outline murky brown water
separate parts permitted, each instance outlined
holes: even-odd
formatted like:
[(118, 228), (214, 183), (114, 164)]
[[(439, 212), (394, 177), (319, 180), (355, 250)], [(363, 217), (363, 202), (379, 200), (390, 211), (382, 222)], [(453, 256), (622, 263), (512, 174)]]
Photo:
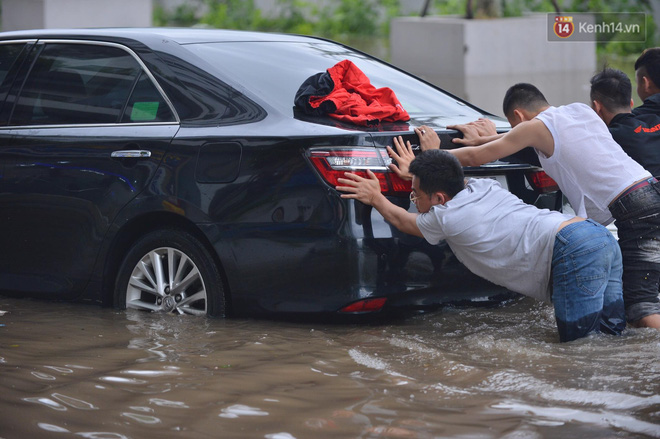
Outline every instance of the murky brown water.
[(0, 438), (82, 437), (89, 438), (258, 438), (278, 439), (305, 438), (627, 438), (660, 437), (660, 331), (631, 329), (619, 338), (599, 335), (567, 344), (557, 344), (551, 307), (524, 298), (497, 308), (451, 308), (381, 325), (338, 325), (245, 320), (217, 320), (104, 309), (91, 305), (0, 298), (0, 345)]

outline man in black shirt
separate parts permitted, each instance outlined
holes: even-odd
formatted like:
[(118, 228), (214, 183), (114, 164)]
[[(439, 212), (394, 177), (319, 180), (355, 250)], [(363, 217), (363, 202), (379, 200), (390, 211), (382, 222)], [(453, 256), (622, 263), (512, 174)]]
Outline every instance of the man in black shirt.
[(653, 114), (660, 115), (660, 48), (650, 48), (645, 50), (636, 61), (634, 66), (635, 70), (635, 77), (637, 84), (637, 94), (643, 101), (642, 105), (632, 110), (634, 115)]
[(610, 132), (615, 141), (622, 147), (627, 154), (655, 176), (660, 176), (660, 93), (651, 96), (645, 100), (645, 105), (632, 110), (632, 84), (624, 72), (610, 68), (606, 68), (591, 78), (591, 90), (590, 95), (592, 107), (608, 126)]
[[(644, 105), (632, 110), (633, 102), (631, 98), (632, 90), (631, 82), (625, 73), (615, 69), (607, 68), (592, 77), (590, 98), (594, 110), (608, 126), (613, 138), (627, 154), (655, 176), (660, 176), (660, 90), (650, 78), (649, 71), (656, 71), (652, 67), (648, 68), (644, 67), (644, 53), (636, 64), (637, 93), (644, 101)], [(637, 308), (636, 311), (649, 314), (632, 325), (660, 328), (660, 316), (657, 302), (641, 304), (647, 307)], [(660, 49), (653, 53), (659, 56), (653, 64), (658, 67), (657, 71), (660, 75)], [(654, 259), (652, 250), (639, 248), (646, 254), (649, 260)], [(638, 268), (644, 272), (646, 265), (643, 258)], [(635, 283), (635, 279), (629, 278), (623, 282)]]

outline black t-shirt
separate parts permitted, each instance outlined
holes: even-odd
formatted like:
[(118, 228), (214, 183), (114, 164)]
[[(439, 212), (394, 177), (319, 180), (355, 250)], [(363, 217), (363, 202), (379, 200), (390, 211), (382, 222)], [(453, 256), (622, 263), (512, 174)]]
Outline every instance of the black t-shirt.
[(655, 114), (660, 116), (660, 92), (659, 94), (655, 94), (644, 100), (642, 105), (633, 109), (632, 108), (632, 113), (637, 116), (641, 115), (650, 114)]
[[(641, 114), (627, 113), (621, 113), (617, 115), (611, 120), (608, 128), (614, 139), (623, 149), (627, 154), (655, 176), (660, 176), (660, 95), (653, 95), (659, 97), (658, 104), (653, 103), (658, 110), (654, 111), (649, 106), (641, 111)], [(642, 108), (638, 106), (635, 110)]]

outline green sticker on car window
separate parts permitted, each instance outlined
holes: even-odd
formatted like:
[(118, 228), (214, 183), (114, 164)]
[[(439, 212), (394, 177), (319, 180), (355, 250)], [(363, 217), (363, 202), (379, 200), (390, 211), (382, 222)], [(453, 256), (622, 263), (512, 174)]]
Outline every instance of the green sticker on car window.
[(131, 113), (131, 121), (152, 121), (156, 119), (159, 105), (159, 102), (136, 102), (133, 106)]

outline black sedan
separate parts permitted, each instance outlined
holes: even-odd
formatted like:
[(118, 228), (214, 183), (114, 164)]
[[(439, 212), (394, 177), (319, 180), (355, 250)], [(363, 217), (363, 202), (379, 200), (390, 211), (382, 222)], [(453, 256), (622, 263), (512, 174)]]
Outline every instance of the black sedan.
[[(386, 149), (396, 135), (418, 144), (413, 128), (423, 124), (434, 127), (448, 148), (456, 133), (445, 126), (488, 116), (504, 131), (507, 123), (391, 65), (340, 44), (312, 37), (218, 30), (150, 29), (47, 30), (0, 33), (0, 289), (7, 294), (94, 301), (117, 307), (201, 315), (253, 315), (279, 313), (356, 314), (490, 298), (503, 290), (469, 273), (445, 245), (431, 246), (419, 239), (396, 232), (378, 213), (360, 203), (341, 199), (333, 185), (344, 172), (370, 169), (380, 176), (383, 191), (395, 202), (415, 211), (409, 200), (410, 185), (389, 171)], [(307, 79), (349, 59), (377, 87), (390, 87), (409, 115), (410, 120), (360, 125), (328, 116), (308, 114), (294, 105), (295, 94)], [(560, 197), (552, 181), (528, 158), (521, 156), (465, 171), (468, 175), (495, 179), (528, 202), (556, 209)]]

